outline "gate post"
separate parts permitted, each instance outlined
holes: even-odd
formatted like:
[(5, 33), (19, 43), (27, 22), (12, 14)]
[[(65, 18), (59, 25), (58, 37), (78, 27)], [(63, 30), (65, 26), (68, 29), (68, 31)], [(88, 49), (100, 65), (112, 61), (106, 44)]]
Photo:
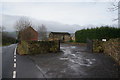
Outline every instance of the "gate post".
[(58, 40), (58, 51), (60, 51), (60, 40)]
[(87, 38), (86, 42), (87, 40), (87, 48), (88, 52), (93, 52), (93, 41)]

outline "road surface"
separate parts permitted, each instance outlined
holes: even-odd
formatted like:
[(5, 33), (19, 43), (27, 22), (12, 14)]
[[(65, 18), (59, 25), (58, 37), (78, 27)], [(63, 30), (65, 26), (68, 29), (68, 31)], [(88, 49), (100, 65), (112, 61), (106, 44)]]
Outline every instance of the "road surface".
[[(0, 80), (2, 78), (2, 47), (0, 46)], [(1, 45), (1, 44), (0, 44)]]
[(16, 53), (15, 49), (17, 45), (15, 44), (12, 45), (3, 47), (2, 50), (2, 56), (3, 56), (2, 60), (3, 58), (2, 63), (3, 63), (2, 68), (2, 78), (43, 78), (43, 76), (39, 70), (38, 68), (37, 70), (37, 68), (33, 62), (26, 56), (21, 56), (17, 54)]
[(3, 61), (2, 70), (2, 78), (118, 78), (118, 66), (117, 66), (112, 58), (103, 54), (99, 54), (91, 53), (86, 52), (86, 47), (77, 45), (65, 44), (61, 44), (61, 52), (57, 53), (52, 53), (33, 55), (29, 55), (21, 56), (17, 54), (15, 49), (17, 45), (15, 44), (11, 44), (13, 45), (3, 47), (2, 50)]

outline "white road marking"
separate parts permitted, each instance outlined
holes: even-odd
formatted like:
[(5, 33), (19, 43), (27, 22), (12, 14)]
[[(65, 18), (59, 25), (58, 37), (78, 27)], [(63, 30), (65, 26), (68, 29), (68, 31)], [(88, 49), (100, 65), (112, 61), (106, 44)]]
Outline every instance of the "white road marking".
[[(16, 68), (16, 62), (15, 64), (16, 60), (16, 49), (15, 47), (14, 56), (14, 68)], [(13, 78), (16, 78), (16, 71), (13, 71)]]
[(16, 49), (15, 47), (14, 55), (16, 55)]
[(16, 62), (16, 59), (14, 59), (14, 62)]
[(13, 78), (16, 78), (16, 71), (13, 71)]
[(16, 56), (13, 57), (16, 58)]
[(14, 63), (14, 68), (16, 68), (16, 63)]
[(46, 78), (45, 74), (44, 74), (42, 69), (37, 65), (36, 66), (41, 72), (44, 78)]

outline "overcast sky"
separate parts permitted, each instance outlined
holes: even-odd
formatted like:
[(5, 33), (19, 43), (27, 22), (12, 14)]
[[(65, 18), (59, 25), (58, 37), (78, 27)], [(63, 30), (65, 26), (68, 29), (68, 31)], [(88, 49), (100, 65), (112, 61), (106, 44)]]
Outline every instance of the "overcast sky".
[[(41, 20), (54, 21), (66, 24), (73, 24), (86, 25), (90, 24), (97, 25), (102, 25), (102, 24), (106, 25), (117, 24), (117, 22), (114, 22), (112, 21), (113, 19), (118, 17), (118, 13), (117, 11), (113, 12), (110, 12), (108, 8), (111, 8), (112, 4), (113, 3), (108, 1), (110, 0), (102, 0), (104, 2), (102, 2), (99, 0), (87, 0), (83, 2), (83, 0), (62, 0), (62, 2), (60, 2), (57, 0), (50, 0), (53, 2), (48, 2), (48, 0), (44, 0), (45, 2), (37, 2), (38, 0), (29, 0), (31, 2), (28, 2), (28, 0), (11, 0), (13, 2), (10, 2), (10, 0), (5, 0), (2, 2), (2, 6), (0, 6), (0, 8), (3, 10), (0, 13), (0, 14), (15, 15), (22, 16), (26, 16)], [(40, 0), (40, 1), (44, 1), (42, 0)], [(112, 1), (114, 0), (111, 0)]]
[(120, 0), (0, 0), (3, 2), (110, 2), (117, 1), (118, 2)]

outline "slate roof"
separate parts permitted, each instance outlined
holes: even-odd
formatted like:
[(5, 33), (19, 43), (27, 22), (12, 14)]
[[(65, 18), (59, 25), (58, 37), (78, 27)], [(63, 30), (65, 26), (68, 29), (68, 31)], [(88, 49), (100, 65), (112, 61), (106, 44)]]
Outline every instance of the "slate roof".
[(50, 32), (53, 34), (59, 34), (70, 35), (70, 33), (66, 32)]

